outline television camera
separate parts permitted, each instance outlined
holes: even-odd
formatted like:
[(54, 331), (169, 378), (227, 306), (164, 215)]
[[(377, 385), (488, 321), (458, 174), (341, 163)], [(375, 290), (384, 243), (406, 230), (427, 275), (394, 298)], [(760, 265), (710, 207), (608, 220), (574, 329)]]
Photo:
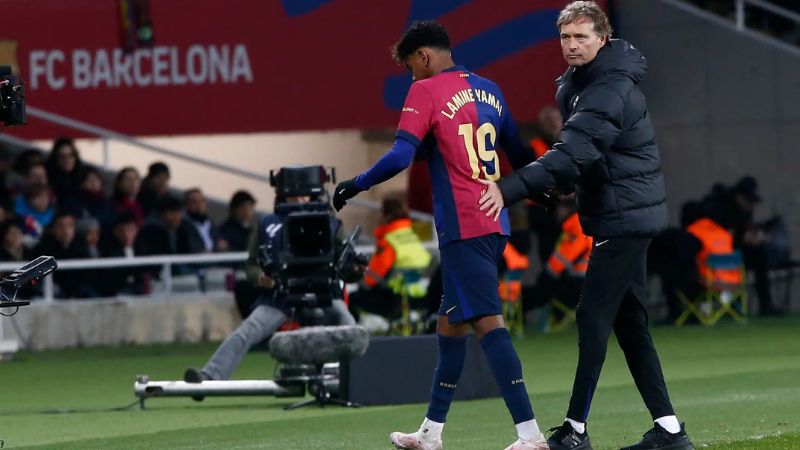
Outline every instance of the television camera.
[(17, 295), (20, 289), (29, 283), (33, 283), (37, 282), (54, 271), (57, 267), (57, 261), (51, 256), (40, 256), (11, 273), (0, 279), (0, 309), (5, 308), (28, 306), (30, 302), (26, 300), (17, 300)]
[[(356, 228), (344, 242), (338, 242), (337, 233), (339, 222), (331, 208), (325, 183), (335, 183), (335, 171), (321, 166), (293, 166), (270, 171), (270, 183), (276, 191), (275, 214), (282, 219), (260, 231), (274, 234), (259, 247), (259, 265), (276, 283), (272, 293), (287, 307), (311, 312), (330, 305), (341, 296), (345, 282), (355, 281), (361, 277), (366, 260), (356, 253), (354, 245), (360, 233), (360, 226)], [(270, 352), (279, 363), (272, 380), (208, 380), (197, 383), (178, 381), (153, 381), (146, 375), (139, 375), (134, 385), (134, 391), (143, 410), (147, 398), (177, 396), (198, 398), (208, 396), (272, 395), (279, 397), (303, 397), (308, 390), (314, 399), (286, 407), (290, 409), (311, 404), (338, 404), (346, 406), (358, 406), (341, 398), (339, 362), (363, 355), (370, 340), (365, 328), (358, 326), (334, 326), (329, 327), (310, 327), (275, 334), (269, 342)]]
[[(331, 210), (327, 191), (323, 185), (327, 182), (335, 183), (335, 171), (319, 166), (293, 166), (270, 172), (270, 182), (276, 192), (275, 214), (284, 217), (281, 226), (276, 228), (281, 235), (278, 240), (272, 240), (261, 246), (260, 265), (276, 282), (275, 295), (282, 298), (285, 305), (291, 307), (326, 307), (341, 294), (343, 281), (353, 281), (359, 279), (361, 275), (355, 267), (366, 265), (366, 260), (355, 252), (354, 245), (360, 234), (361, 228), (357, 227), (340, 247), (337, 242), (336, 229), (339, 223)], [(309, 201), (289, 201), (299, 198)]]
[(11, 74), (11, 66), (0, 66), (0, 120), (7, 126), (19, 125), (27, 123), (26, 116), (24, 83), (18, 76)]

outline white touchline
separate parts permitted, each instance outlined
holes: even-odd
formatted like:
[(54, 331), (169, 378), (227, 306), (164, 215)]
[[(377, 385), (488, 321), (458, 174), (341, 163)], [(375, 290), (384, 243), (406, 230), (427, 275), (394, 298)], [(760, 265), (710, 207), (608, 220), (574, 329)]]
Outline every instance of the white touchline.
[(595, 247), (598, 247), (610, 241), (611, 240), (606, 240), (601, 242), (600, 242), (595, 245)]

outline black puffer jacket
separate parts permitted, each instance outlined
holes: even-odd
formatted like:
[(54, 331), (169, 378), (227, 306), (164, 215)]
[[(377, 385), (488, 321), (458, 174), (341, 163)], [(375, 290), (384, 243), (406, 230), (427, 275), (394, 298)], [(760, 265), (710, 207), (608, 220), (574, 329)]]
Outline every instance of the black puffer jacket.
[(645, 97), (637, 85), (643, 78), (647, 69), (647, 61), (639, 50), (622, 40), (611, 40), (601, 50), (593, 62), (574, 70), (570, 67), (558, 81), (557, 102), (566, 121), (558, 141), (553, 148), (535, 162), (498, 182), (507, 205), (527, 197), (538, 198), (544, 192), (557, 188), (563, 192), (574, 188), (577, 194), (579, 217), (585, 234), (600, 238), (654, 236), (666, 229), (668, 220), (665, 189), (658, 148), (655, 143), (654, 129), (647, 110)]

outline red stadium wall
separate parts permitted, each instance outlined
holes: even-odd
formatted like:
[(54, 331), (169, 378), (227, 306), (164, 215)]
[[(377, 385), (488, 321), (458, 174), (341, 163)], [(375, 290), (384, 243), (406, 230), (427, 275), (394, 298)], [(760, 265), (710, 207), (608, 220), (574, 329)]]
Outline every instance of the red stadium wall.
[[(412, 19), (435, 18), (450, 28), (456, 61), (500, 84), (518, 121), (534, 121), (539, 108), (553, 102), (554, 80), (563, 69), (554, 21), (563, 0), (520, 1), (516, 0), (408, 0), (402, 1), (342, 0), (229, 0), (223, 3), (209, 0), (151, 0), (149, 13), (154, 34), (153, 47), (122, 51), (124, 30), (119, 1), (75, 0), (5, 1), (6, 11), (14, 11), (15, 21), (6, 21), (0, 34), (0, 64), (13, 64), (27, 81), (29, 105), (134, 135), (229, 133), (323, 129), (393, 127), (410, 79), (390, 58), (388, 49)], [(31, 118), (29, 126), (11, 132), (29, 138), (49, 138), (65, 132)]]

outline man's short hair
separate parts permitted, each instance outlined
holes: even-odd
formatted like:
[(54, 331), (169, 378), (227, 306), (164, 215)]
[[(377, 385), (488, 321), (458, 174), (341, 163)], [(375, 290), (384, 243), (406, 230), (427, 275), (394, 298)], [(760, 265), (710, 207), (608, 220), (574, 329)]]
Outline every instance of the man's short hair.
[(407, 57), (422, 47), (429, 47), (437, 49), (446, 50), (450, 50), (450, 39), (447, 31), (445, 27), (439, 23), (433, 20), (422, 20), (413, 22), (400, 39), (392, 48), (392, 57), (399, 63), (403, 63)]
[(159, 213), (181, 211), (184, 209), (184, 205), (182, 201), (174, 196), (169, 194), (164, 196), (157, 201), (156, 207), (156, 211)]
[(402, 201), (398, 199), (394, 198), (388, 198), (383, 200), (382, 205), (382, 215), (389, 221), (391, 221), (403, 218), (407, 218), (408, 214)]
[(598, 4), (594, 1), (585, 1), (574, 1), (570, 3), (561, 11), (557, 20), (557, 26), (559, 31), (563, 25), (575, 22), (581, 18), (587, 18), (593, 22), (593, 28), (594, 32), (601, 36), (611, 37), (613, 30), (606, 14)]
[(152, 178), (156, 176), (164, 174), (165, 175), (170, 176), (170, 171), (168, 167), (165, 163), (159, 161), (151, 164), (148, 169), (147, 178)]
[(239, 190), (233, 195), (229, 203), (229, 210), (233, 210), (239, 207), (248, 202), (255, 204), (256, 202), (255, 198), (247, 191), (243, 190)]

